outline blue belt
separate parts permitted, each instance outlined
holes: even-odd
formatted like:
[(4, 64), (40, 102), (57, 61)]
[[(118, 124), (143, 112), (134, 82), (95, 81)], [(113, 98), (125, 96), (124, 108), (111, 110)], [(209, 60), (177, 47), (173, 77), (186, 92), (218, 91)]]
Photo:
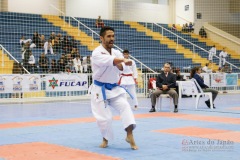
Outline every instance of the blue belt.
[(112, 83), (106, 83), (100, 82), (96, 80), (94, 80), (94, 84), (101, 87), (102, 95), (103, 95), (103, 99), (104, 101), (107, 100), (106, 93), (105, 89), (112, 90), (112, 88), (116, 87), (117, 86), (121, 87), (121, 88), (125, 89), (125, 90), (133, 100), (133, 97), (129, 91), (125, 88), (121, 86), (120, 86), (116, 83), (110, 84)]

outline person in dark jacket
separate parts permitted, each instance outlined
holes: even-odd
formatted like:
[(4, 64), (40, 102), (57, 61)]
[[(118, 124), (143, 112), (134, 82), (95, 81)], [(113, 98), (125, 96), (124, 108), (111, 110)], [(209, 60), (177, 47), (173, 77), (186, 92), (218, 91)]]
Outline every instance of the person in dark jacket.
[(162, 94), (169, 94), (173, 99), (175, 107), (174, 112), (175, 113), (179, 112), (178, 111), (178, 95), (176, 91), (172, 88), (176, 88), (176, 75), (170, 72), (171, 68), (169, 63), (165, 63), (163, 69), (164, 71), (158, 75), (156, 82), (156, 86), (158, 89), (153, 92), (150, 97), (151, 97), (152, 108), (151, 109), (149, 112), (156, 112), (155, 108), (156, 102), (157, 97), (158, 97)]
[[(201, 88), (202, 88), (203, 92), (210, 92), (212, 93), (212, 97), (213, 101), (214, 103), (214, 101), (218, 94), (218, 91), (214, 89), (210, 88), (205, 84), (204, 83), (204, 79), (200, 76), (202, 75), (200, 75), (202, 71), (200, 65), (199, 67), (195, 67), (191, 70), (190, 77), (196, 79), (197, 82)], [(210, 100), (206, 100), (208, 101), (205, 101), (206, 105), (210, 108)], [(214, 104), (213, 104), (213, 108), (215, 108)]]

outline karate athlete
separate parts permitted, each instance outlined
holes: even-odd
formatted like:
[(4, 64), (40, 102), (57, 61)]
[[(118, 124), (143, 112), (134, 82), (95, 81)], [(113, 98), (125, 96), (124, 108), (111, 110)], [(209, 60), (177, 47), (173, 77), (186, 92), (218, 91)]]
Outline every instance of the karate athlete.
[(92, 112), (97, 121), (100, 131), (103, 137), (103, 140), (99, 147), (104, 148), (108, 147), (108, 141), (113, 139), (112, 123), (112, 119), (113, 119), (111, 110), (112, 108), (117, 110), (122, 120), (123, 126), (127, 134), (126, 139), (127, 142), (130, 143), (131, 148), (134, 150), (138, 149), (135, 143), (133, 135), (133, 130), (136, 126), (135, 119), (130, 106), (125, 96), (126, 90), (122, 87), (120, 87), (117, 83), (119, 79), (120, 71), (124, 70), (127, 66), (132, 65), (132, 61), (123, 57), (121, 52), (117, 50), (113, 49), (114, 43), (114, 29), (110, 27), (106, 26), (100, 29), (100, 37), (101, 43), (92, 53), (92, 60), (93, 82), (91, 92), (91, 104)]
[(211, 49), (209, 51), (209, 55), (208, 59), (212, 64), (213, 59), (213, 55), (216, 55), (216, 49), (214, 44)]
[[(136, 111), (138, 104), (136, 93), (136, 89), (135, 86), (137, 83), (137, 79), (138, 75), (136, 66), (135, 61), (132, 60), (132, 66), (126, 66), (126, 68), (125, 70), (121, 72), (120, 78), (118, 84), (122, 86), (128, 90), (131, 94), (133, 96), (132, 103), (134, 106), (134, 108)], [(129, 52), (128, 50), (124, 50), (123, 53), (124, 58), (129, 59)]]
[(226, 62), (226, 58), (228, 55), (226, 51), (225, 52), (225, 48), (223, 48), (223, 49), (219, 54), (219, 68), (223, 68), (221, 67), (224, 66)]

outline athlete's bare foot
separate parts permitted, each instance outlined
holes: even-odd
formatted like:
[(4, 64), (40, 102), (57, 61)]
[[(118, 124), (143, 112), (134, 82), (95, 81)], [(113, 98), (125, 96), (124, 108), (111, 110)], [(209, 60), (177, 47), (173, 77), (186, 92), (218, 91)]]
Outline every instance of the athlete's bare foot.
[(125, 140), (129, 143), (130, 143), (131, 147), (131, 149), (135, 150), (139, 149), (138, 148), (135, 143), (133, 136), (134, 135), (128, 135)]
[(107, 141), (104, 137), (103, 139), (103, 142), (101, 143), (99, 147), (102, 148), (106, 148), (108, 145), (108, 139)]

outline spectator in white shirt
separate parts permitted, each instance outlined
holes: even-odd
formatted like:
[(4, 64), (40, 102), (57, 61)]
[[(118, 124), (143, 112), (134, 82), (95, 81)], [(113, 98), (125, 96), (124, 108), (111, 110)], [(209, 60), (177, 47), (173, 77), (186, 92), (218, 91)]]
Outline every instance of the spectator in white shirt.
[(207, 73), (211, 73), (213, 71), (208, 67), (209, 65), (207, 62), (206, 64), (202, 69), (203, 72)]
[(80, 55), (77, 55), (76, 58), (73, 59), (73, 62), (74, 68), (77, 74), (78, 73), (82, 73), (83, 72), (83, 68), (81, 64)]
[(29, 66), (28, 68), (30, 71), (30, 72), (34, 73), (35, 67), (35, 58), (33, 54), (32, 53), (32, 52), (29, 53), (30, 55), (28, 62)]
[(209, 53), (208, 59), (212, 64), (213, 58), (213, 56), (216, 55), (216, 48), (214, 44), (211, 49), (210, 48)]
[(223, 48), (223, 49), (219, 54), (219, 67), (221, 70), (222, 66), (224, 66), (226, 62), (226, 58), (228, 55), (228, 54), (225, 50), (225, 48)]
[(52, 43), (50, 39), (44, 43), (44, 47), (45, 53), (46, 55), (48, 53), (48, 49), (52, 55), (53, 54), (54, 54), (52, 46)]
[(89, 56), (85, 56), (87, 57), (83, 57), (82, 65), (83, 67), (84, 73), (87, 73), (90, 69), (91, 71), (91, 57)]

